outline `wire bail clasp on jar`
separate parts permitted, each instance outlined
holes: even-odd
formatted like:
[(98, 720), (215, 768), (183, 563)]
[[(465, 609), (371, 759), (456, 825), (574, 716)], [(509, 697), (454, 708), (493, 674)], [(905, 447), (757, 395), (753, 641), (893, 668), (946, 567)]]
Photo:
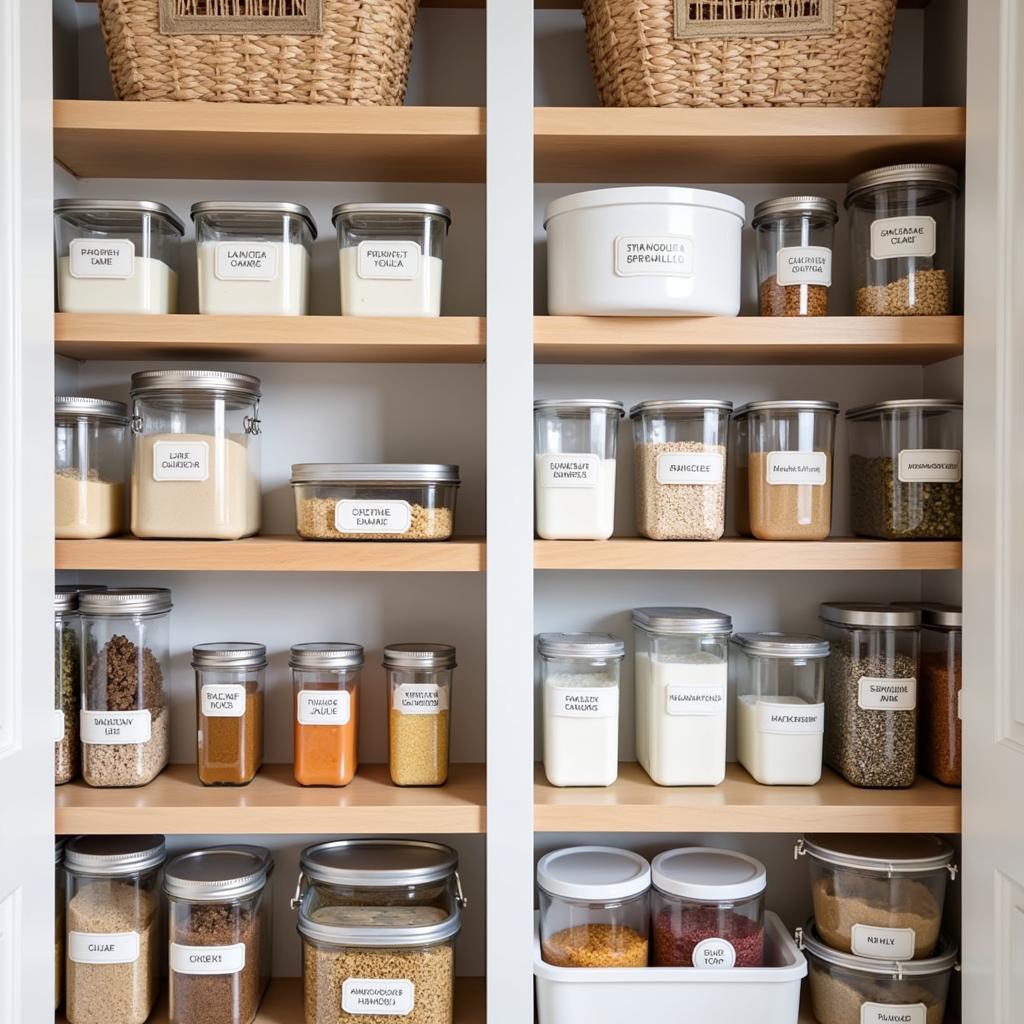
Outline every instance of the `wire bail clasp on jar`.
[[(794, 860), (796, 861), (802, 856), (806, 855), (807, 852), (805, 846), (804, 839), (801, 838), (796, 841), (794, 848)], [(802, 929), (798, 928), (796, 931), (802, 935)], [(801, 941), (799, 938), (797, 942)]]
[(303, 886), (305, 879), (304, 873), (300, 870), (298, 877), (294, 894), (290, 901), (290, 908), (297, 911), (300, 907), (305, 893)]
[(253, 403), (253, 412), (251, 416), (247, 415), (243, 421), (244, 428), (246, 433), (253, 436), (259, 436), (261, 433), (261, 420), (259, 415), (260, 409), (260, 398), (256, 397)]
[(454, 874), (454, 880), (456, 892), (456, 904), (462, 909), (468, 908), (468, 900), (464, 893), (459, 872), (455, 869)]
[(142, 434), (144, 422), (141, 414), (139, 401), (136, 399), (132, 399), (132, 414), (130, 420), (130, 429), (132, 434), (137, 436)]

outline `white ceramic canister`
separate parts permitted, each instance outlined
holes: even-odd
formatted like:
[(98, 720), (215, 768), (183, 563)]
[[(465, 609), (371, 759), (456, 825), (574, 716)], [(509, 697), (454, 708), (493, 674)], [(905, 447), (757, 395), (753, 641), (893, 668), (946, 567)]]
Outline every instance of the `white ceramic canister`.
[(593, 190), (561, 197), (548, 204), (544, 221), (548, 239), (548, 311), (555, 315), (621, 315), (644, 316), (687, 315), (739, 315), (741, 291), (741, 236), (745, 218), (744, 202), (723, 193), (682, 187), (647, 186)]

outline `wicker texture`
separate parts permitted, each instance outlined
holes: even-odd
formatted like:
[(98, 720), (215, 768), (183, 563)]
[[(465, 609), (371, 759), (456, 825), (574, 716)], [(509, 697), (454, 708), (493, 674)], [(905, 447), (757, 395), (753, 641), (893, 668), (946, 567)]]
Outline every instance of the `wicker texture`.
[(402, 105), (407, 85), (417, 0), (323, 0), (321, 34), (160, 34), (159, 0), (99, 0), (100, 15), (115, 93), (124, 100), (209, 101), (259, 103), (323, 103), (347, 105)]
[[(878, 103), (889, 57), (896, 0), (834, 0), (833, 31), (799, 36), (786, 35), (785, 15), (778, 15), (779, 31), (775, 37), (766, 32), (763, 21), (747, 27), (762, 34), (675, 39), (675, 6), (673, 0), (583, 0), (589, 50), (600, 99), (604, 106), (627, 107), (872, 106)], [(779, 11), (785, 4), (764, 5)]]

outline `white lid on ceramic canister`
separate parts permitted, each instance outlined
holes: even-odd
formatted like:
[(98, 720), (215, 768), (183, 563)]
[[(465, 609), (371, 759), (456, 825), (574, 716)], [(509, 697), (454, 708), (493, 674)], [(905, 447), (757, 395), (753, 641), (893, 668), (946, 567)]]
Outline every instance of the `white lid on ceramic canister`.
[(764, 865), (754, 858), (735, 851), (702, 847), (691, 847), (667, 851), (657, 855), (652, 864), (652, 877), (655, 888), (665, 893), (689, 899), (710, 902), (732, 902), (756, 896), (766, 888), (766, 870)]
[(591, 190), (563, 196), (550, 202), (545, 211), (544, 224), (545, 228), (554, 217), (570, 212), (610, 206), (652, 205), (657, 206), (688, 206), (719, 211), (736, 216), (745, 224), (746, 218), (746, 208), (742, 201), (728, 194), (703, 189), (669, 186), (633, 186)]
[(649, 889), (651, 881), (651, 867), (645, 858), (631, 851), (613, 847), (591, 846), (579, 846), (554, 851), (542, 857), (537, 867), (537, 885), (550, 895), (572, 900), (609, 902), (628, 899), (642, 894)]

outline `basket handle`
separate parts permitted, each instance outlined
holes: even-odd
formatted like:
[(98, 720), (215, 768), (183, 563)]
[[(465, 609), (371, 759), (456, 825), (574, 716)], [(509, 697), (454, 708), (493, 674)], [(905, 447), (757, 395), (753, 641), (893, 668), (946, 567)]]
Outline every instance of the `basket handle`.
[(323, 31), (323, 0), (159, 0), (159, 31), (164, 35), (218, 34), (223, 35), (320, 35)]
[(779, 38), (833, 34), (836, 30), (834, 0), (673, 0), (674, 12), (674, 38), (684, 40), (723, 38)]

